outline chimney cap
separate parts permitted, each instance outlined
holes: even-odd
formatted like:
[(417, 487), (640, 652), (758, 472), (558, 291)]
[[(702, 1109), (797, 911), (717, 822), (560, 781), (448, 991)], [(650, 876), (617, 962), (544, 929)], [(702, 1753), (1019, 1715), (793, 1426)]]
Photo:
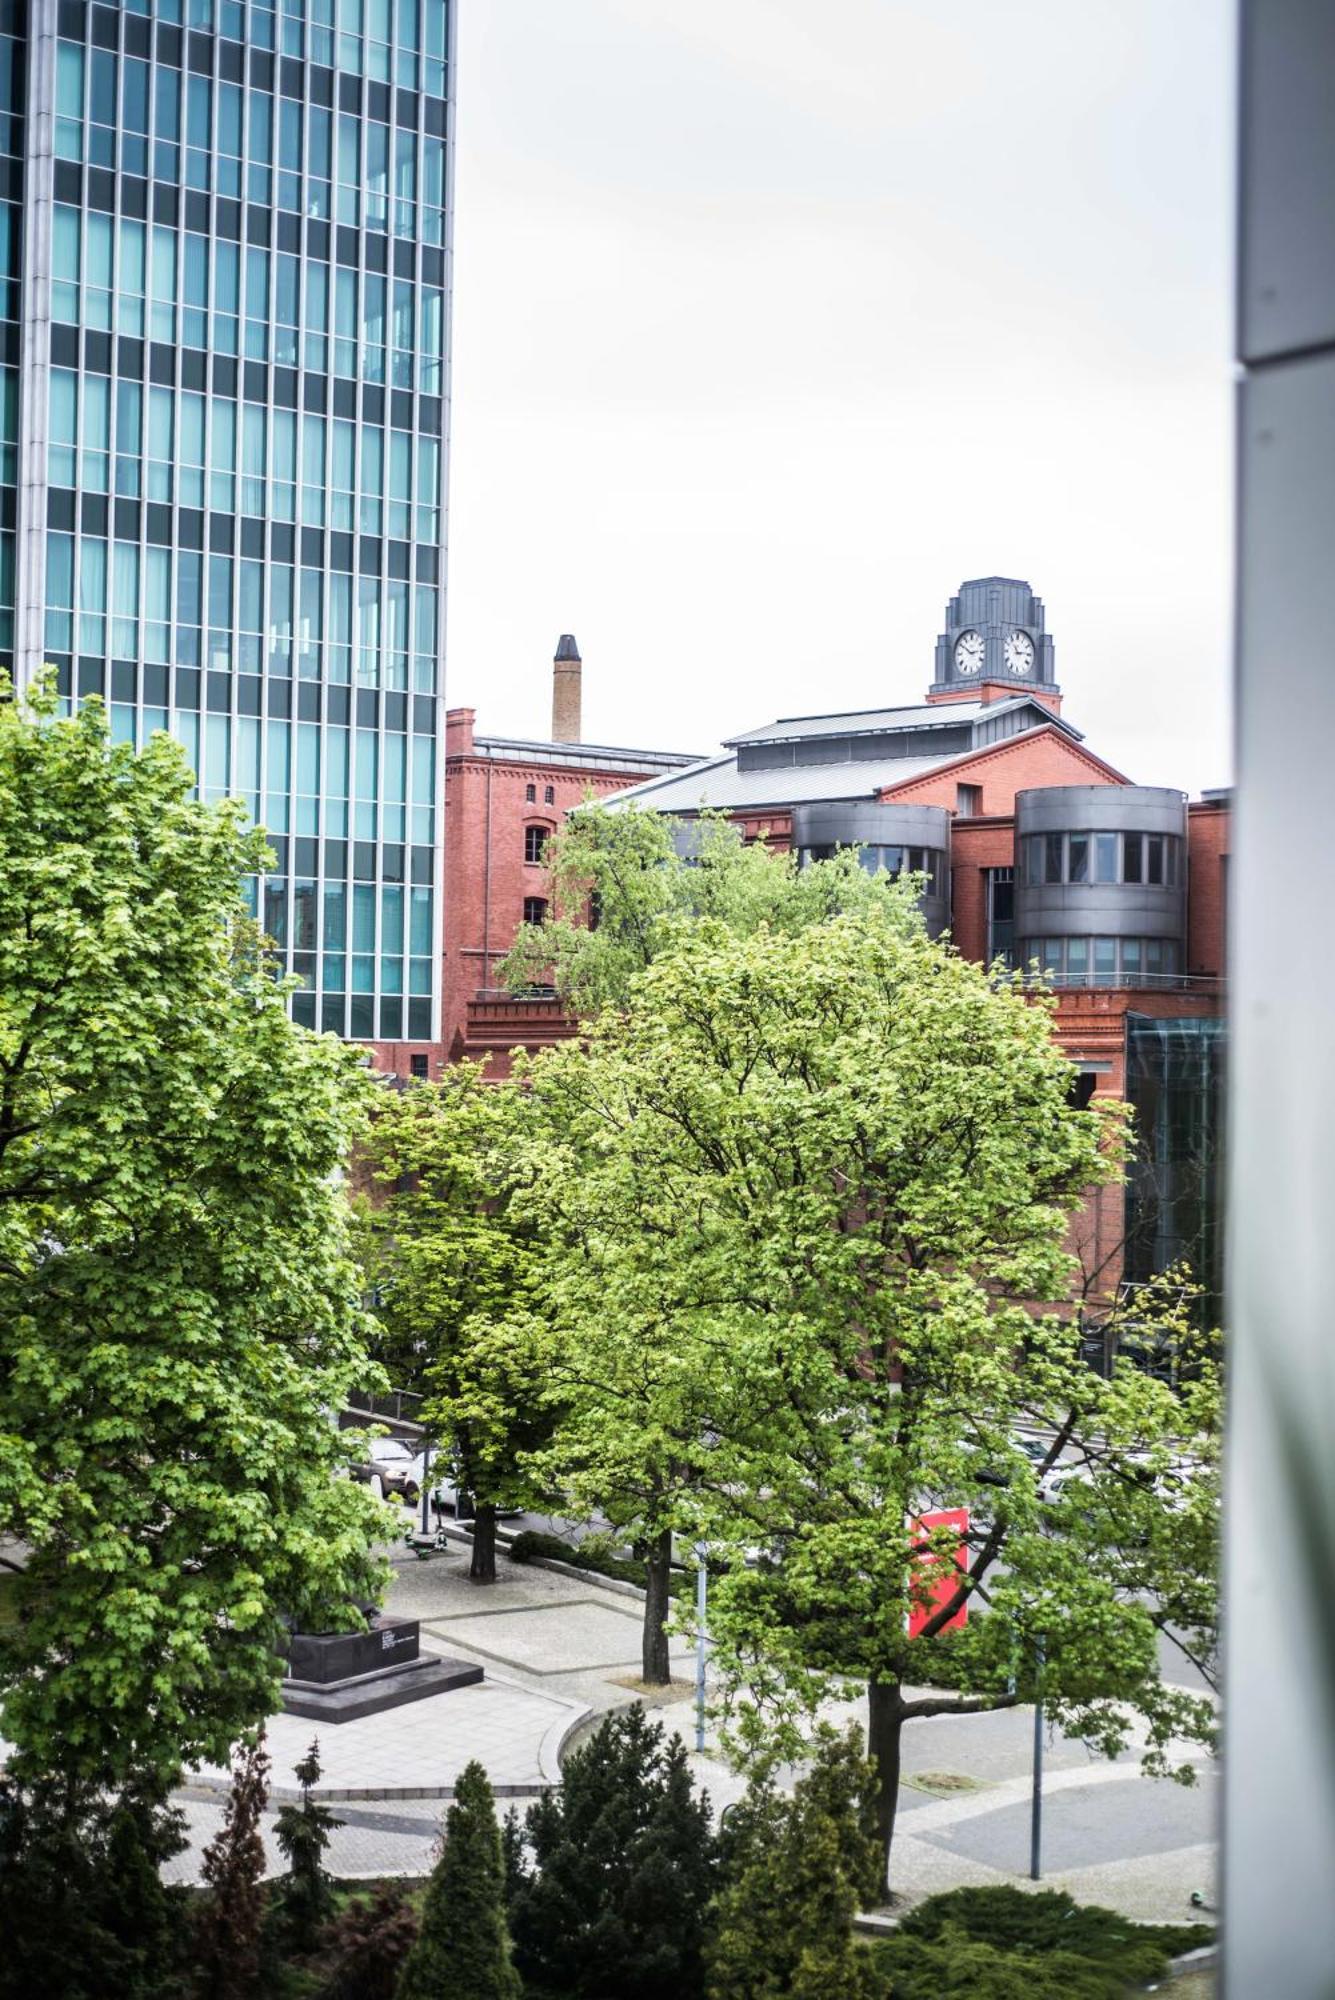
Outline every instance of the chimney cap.
[(580, 661), (581, 659), (576, 640), (573, 634), (562, 634), (559, 639), (557, 648), (554, 657), (555, 661)]

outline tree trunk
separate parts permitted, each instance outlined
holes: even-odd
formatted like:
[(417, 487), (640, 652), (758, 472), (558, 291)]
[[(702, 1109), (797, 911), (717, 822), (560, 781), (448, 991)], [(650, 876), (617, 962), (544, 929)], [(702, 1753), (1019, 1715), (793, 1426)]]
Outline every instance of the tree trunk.
[(494, 1504), (479, 1501), (476, 1505), (473, 1527), (472, 1550), (469, 1573), (470, 1581), (493, 1584), (496, 1580), (496, 1509)]
[(647, 1547), (647, 1583), (642, 1643), (642, 1677), (647, 1685), (668, 1686), (671, 1676), (667, 1621), (670, 1601), (669, 1589), (672, 1531), (664, 1530), (649, 1540)]
[(904, 1706), (900, 1683), (869, 1682), (869, 1714), (868, 1753), (875, 1767), (875, 1797), (877, 1833), (883, 1849), (886, 1887), (889, 1883), (889, 1860), (895, 1825), (900, 1777), (901, 1746)]

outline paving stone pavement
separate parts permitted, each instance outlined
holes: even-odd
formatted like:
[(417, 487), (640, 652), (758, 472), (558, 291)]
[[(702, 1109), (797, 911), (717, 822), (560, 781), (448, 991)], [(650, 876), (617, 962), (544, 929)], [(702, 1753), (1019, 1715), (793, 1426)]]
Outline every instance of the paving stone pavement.
[[(432, 1866), (449, 1784), (472, 1755), (520, 1808), (557, 1774), (558, 1746), (599, 1713), (627, 1702), (640, 1648), (638, 1606), (576, 1578), (499, 1560), (495, 1586), (472, 1585), (462, 1551), (420, 1562), (398, 1549), (388, 1608), (422, 1620), (424, 1646), (478, 1660), (487, 1672), (483, 1684), (335, 1728), (281, 1716), (269, 1725), (274, 1783), (282, 1786), (313, 1734), (319, 1734), (326, 1792), (381, 1794), (333, 1801), (344, 1824), (334, 1833), (329, 1865), (348, 1878), (422, 1874)], [(1215, 1900), (1214, 1773), (1201, 1759), (1202, 1784), (1187, 1791), (1141, 1777), (1133, 1750), (1116, 1764), (1093, 1758), (1080, 1742), (1052, 1734), (1045, 1751), (1044, 1882), (1142, 1919), (1191, 1921), (1190, 1892)], [(1008, 1882), (1027, 1888), (1030, 1709), (915, 1723), (905, 1733), (905, 1777), (892, 1862), (896, 1907), (964, 1883)], [(712, 1723), (703, 1755), (693, 1749), (694, 1709), (681, 1685), (647, 1703), (688, 1746), (690, 1766), (718, 1812), (745, 1789), (717, 1749)], [(175, 1879), (196, 1879), (202, 1848), (222, 1821), (221, 1796), (183, 1793), (192, 1845), (170, 1868)], [(970, 1788), (940, 1798), (912, 1781), (939, 1774), (966, 1780)], [(686, 1636), (673, 1649), (674, 1671), (686, 1681), (693, 1670), (693, 1650)], [(832, 1720), (865, 1719), (860, 1702), (831, 1708)], [(270, 1816), (264, 1831), (271, 1869), (281, 1869)]]

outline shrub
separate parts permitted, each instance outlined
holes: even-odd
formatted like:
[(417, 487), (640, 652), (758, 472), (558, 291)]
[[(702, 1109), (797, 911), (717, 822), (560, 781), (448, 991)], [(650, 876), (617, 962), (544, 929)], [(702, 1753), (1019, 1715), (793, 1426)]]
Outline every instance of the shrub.
[(321, 1773), (317, 1738), (294, 1770), (303, 1794), (299, 1805), (285, 1804), (276, 1815), (274, 1834), (289, 1864), (289, 1872), (281, 1886), (276, 1906), (280, 1921), (292, 1946), (299, 1951), (311, 1949), (317, 1932), (331, 1912), (333, 1900), (332, 1882), (322, 1863), (332, 1832), (343, 1823), (312, 1797)]
[(870, 1771), (856, 1730), (842, 1737), (824, 1731), (812, 1767), (787, 1798), (775, 1792), (768, 1773), (756, 1779), (730, 1821), (723, 1843), (725, 1883), (717, 1905), (717, 1930), (709, 1948), (709, 2000), (857, 2000), (869, 1993), (867, 1956), (853, 1938), (853, 1920), (860, 1906), (876, 1897), (881, 1883), (881, 1854), (870, 1797)]
[(874, 1948), (873, 1958), (879, 1973), (889, 1977), (895, 2000), (934, 2000), (938, 1994), (976, 1994), (985, 2000), (1063, 2000), (1120, 2000), (1130, 1986), (1161, 1978), (1171, 1957), (1211, 1942), (1214, 1933), (1204, 1926), (1145, 1926), (1098, 1906), (1080, 1905), (1062, 1891), (1027, 1892), (1008, 1886), (958, 1889), (929, 1898), (904, 1918), (896, 1936)]
[(587, 1743), (568, 1756), (561, 1786), (528, 1810), (525, 1841), (534, 1866), (523, 1868), (511, 1842), (510, 1868), (514, 1883), (510, 1912), (517, 1967), (536, 1988), (572, 2000), (698, 2000), (703, 1991), (703, 1956), (708, 1906), (714, 1889), (714, 1848), (707, 1797), (695, 1794), (683, 1745), (674, 1738), (665, 1748), (663, 1725), (649, 1722), (638, 1704), (610, 1715)]
[(396, 2000), (521, 2000), (522, 1988), (511, 1959), (504, 1905), (505, 1868), (492, 1791), (482, 1766), (472, 1760), (461, 1773), (447, 1817), (443, 1849), (425, 1892), (419, 1935), (406, 1958), (395, 1992)]
[(369, 1900), (354, 1897), (327, 1926), (320, 1941), (325, 1955), (334, 1959), (334, 1968), (321, 1993), (321, 2000), (393, 2000), (400, 1970), (418, 1934), (418, 1919), (404, 1884), (392, 1882), (375, 1885)]
[[(603, 1536), (580, 1543), (568, 1543), (558, 1536), (525, 1529), (512, 1539), (508, 1551), (511, 1560), (523, 1564), (539, 1558), (561, 1561), (573, 1567), (645, 1588), (647, 1583), (647, 1565), (639, 1556), (616, 1556)], [(669, 1590), (673, 1596), (693, 1596), (695, 1588), (694, 1574), (675, 1567), (670, 1574)]]
[(195, 1908), (193, 1929), (198, 1989), (203, 2000), (246, 2000), (259, 1977), (266, 1896), (264, 1887), (265, 1857), (259, 1821), (267, 1803), (269, 1762), (262, 1732), (257, 1741), (245, 1748), (235, 1765), (222, 1827), (205, 1849), (201, 1873), (208, 1892)]

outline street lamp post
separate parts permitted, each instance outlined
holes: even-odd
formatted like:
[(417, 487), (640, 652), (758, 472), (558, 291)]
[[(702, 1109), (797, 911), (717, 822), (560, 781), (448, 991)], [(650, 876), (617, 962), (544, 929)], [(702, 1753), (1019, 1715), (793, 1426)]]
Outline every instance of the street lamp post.
[(1044, 1638), (1039, 1636), (1036, 1643), (1036, 1673), (1033, 1746), (1033, 1768), (1031, 1814), (1030, 1877), (1035, 1881), (1041, 1879), (1042, 1789), (1043, 1731), (1042, 1675), (1044, 1659)]
[(697, 1752), (703, 1752), (705, 1746), (707, 1568), (708, 1544), (699, 1541), (695, 1546), (697, 1565), (697, 1590), (696, 1594), (697, 1634), (695, 1686), (696, 1719), (695, 1746)]

